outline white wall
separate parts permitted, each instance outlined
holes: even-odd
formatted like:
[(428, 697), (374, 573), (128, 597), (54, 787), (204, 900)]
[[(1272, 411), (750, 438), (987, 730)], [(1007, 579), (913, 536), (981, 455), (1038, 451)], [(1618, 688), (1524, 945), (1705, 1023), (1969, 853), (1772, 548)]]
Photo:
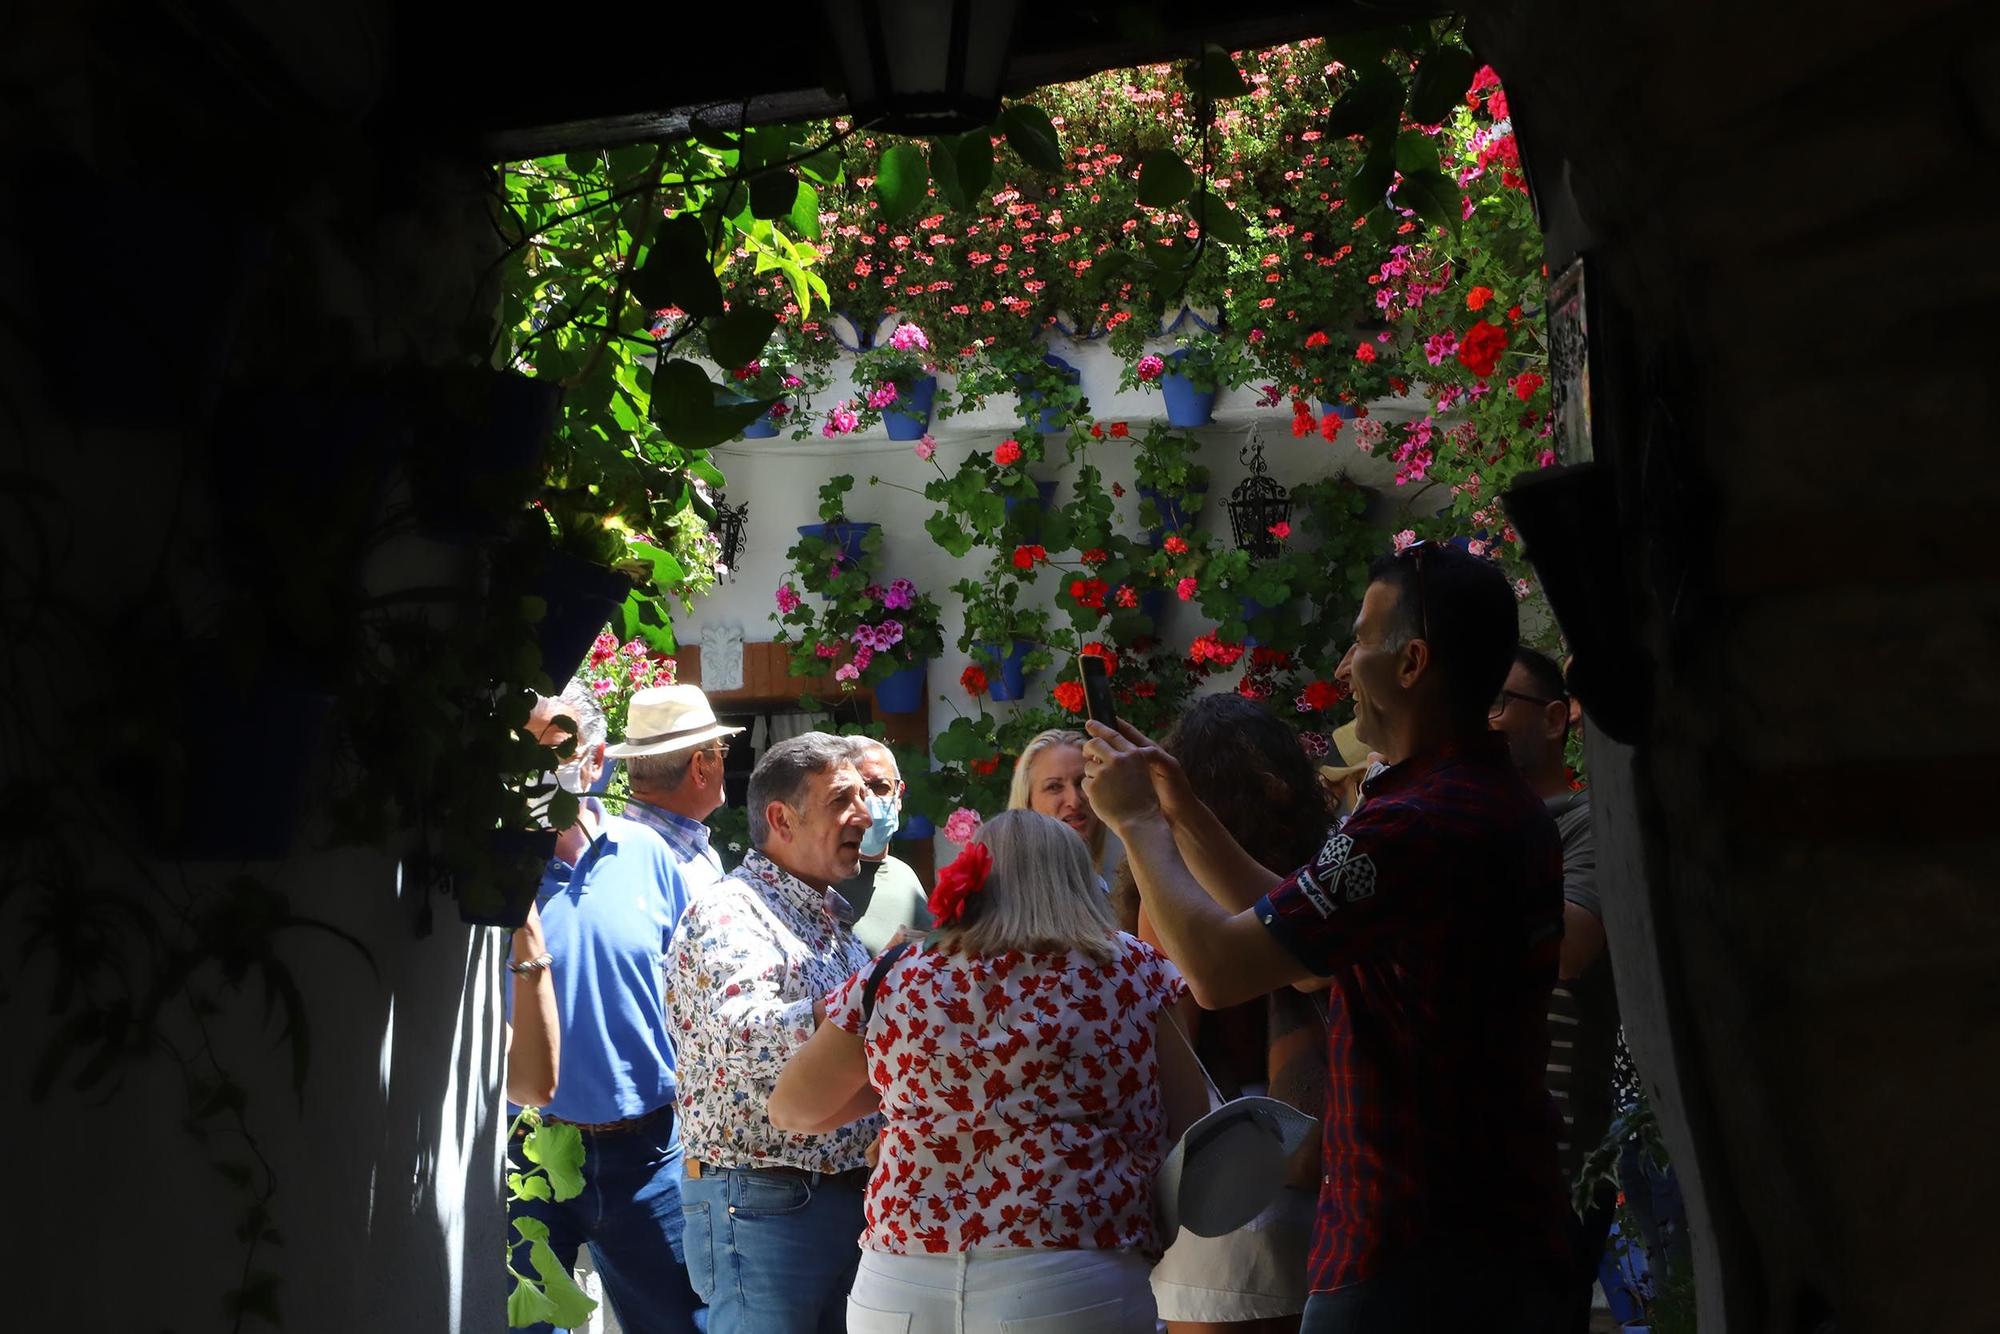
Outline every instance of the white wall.
[[(739, 441), (715, 450), (731, 503), (750, 503), (744, 550), (732, 575), (675, 624), (683, 642), (698, 643), (704, 626), (739, 624), (746, 642), (769, 641), (775, 633), (773, 592), (790, 570), (784, 553), (797, 539), (797, 526), (819, 522), (817, 490), (830, 477), (847, 472), (856, 477), (848, 517), (883, 525), (882, 573), (910, 578), (944, 605), (946, 651), (929, 669), (933, 736), (956, 716), (940, 694), (962, 709), (970, 706), (957, 680), (969, 659), (954, 647), (963, 622), (958, 600), (946, 591), (952, 582), (981, 575), (994, 553), (979, 547), (959, 561), (937, 548), (922, 523), (936, 508), (920, 492), (938, 471), (878, 428), (844, 437)], [(1354, 448), (1352, 422), (1331, 445), (1316, 434), (1293, 439), (1289, 403), (1258, 409), (1254, 388), (1224, 393), (1213, 425), (1193, 431), (1213, 479), (1198, 526), (1229, 541), (1228, 517), (1222, 501), (1247, 472), (1238, 455), (1259, 431), (1272, 475), (1287, 485), (1343, 473), (1390, 496), (1392, 515), (1403, 496), (1391, 486), (1394, 465)], [(1098, 421), (1127, 421), (1137, 436), (1151, 420), (1164, 420), (1164, 399), (1158, 392), (1117, 391), (1121, 362), (1101, 340), (1080, 344), (1057, 336), (1047, 348), (1081, 370), (1083, 390)], [(1017, 426), (1012, 400), (995, 399), (979, 412), (951, 418), (935, 426), (936, 462), (949, 474), (970, 451), (989, 451)], [(1130, 531), (1139, 532), (1133, 461), (1136, 441), (1082, 438), (1087, 458), (1111, 481), (1122, 481), (1128, 493), (1120, 503)], [(1169, 634), (1183, 645), (1210, 625), (1194, 605), (1176, 607), (1168, 620)], [(1034, 475), (1059, 479), (1056, 503), (1066, 503), (1075, 463), (1057, 463), (1061, 446), (1049, 441), (1051, 460), (1033, 468)], [(1420, 415), (1414, 402), (1395, 400), (1376, 405), (1371, 413), (1393, 425)], [(853, 392), (843, 379), (813, 402), (820, 412)], [(1037, 586), (1052, 600), (1064, 573), (1044, 570)], [(1442, 488), (1433, 488), (1419, 503), (1426, 513), (1437, 506)], [(1008, 710), (1018, 706), (987, 702), (988, 709)]]

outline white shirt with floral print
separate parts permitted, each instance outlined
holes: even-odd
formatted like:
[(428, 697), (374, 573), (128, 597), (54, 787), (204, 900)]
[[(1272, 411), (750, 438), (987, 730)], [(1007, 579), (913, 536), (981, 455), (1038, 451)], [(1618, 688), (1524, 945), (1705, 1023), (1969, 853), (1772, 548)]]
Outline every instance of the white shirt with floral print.
[(767, 1117), (767, 1101), (787, 1060), (814, 1033), (813, 1005), (869, 963), (869, 953), (834, 913), (838, 896), (813, 888), (753, 850), (735, 873), (696, 893), (672, 936), (666, 962), (666, 1000), (677, 1046), (680, 1132), (685, 1156), (708, 1165), (743, 1168), (783, 1165), (825, 1173), (863, 1167), (866, 1149), (881, 1127), (880, 1117), (871, 1116), (824, 1135), (791, 1134), (774, 1129)]

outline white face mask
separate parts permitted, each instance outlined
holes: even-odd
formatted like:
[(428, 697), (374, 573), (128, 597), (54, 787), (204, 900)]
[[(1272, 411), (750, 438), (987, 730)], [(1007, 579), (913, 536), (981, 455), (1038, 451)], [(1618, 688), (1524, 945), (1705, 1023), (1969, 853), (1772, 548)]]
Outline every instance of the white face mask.
[(588, 785), (584, 776), (584, 760), (580, 755), (560, 764), (553, 775), (554, 780), (563, 791), (581, 795), (587, 790)]

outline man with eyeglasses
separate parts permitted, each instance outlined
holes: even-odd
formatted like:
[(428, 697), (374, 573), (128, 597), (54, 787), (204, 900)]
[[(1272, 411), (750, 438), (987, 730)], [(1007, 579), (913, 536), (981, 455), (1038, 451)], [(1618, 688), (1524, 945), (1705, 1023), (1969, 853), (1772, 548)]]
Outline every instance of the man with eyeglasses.
[[(695, 840), (677, 822), (710, 813), (719, 802), (721, 762), (717, 749), (735, 729), (719, 725), (699, 689), (682, 685), (635, 691), (623, 740), (607, 748), (605, 719), (588, 690), (574, 681), (560, 700), (542, 702), (530, 716), (529, 729), (551, 745), (575, 735), (574, 758), (558, 771), (567, 789), (588, 793), (609, 757), (627, 762), (639, 797), (616, 814), (597, 797), (585, 795), (576, 825), (562, 833), (538, 894), (546, 952), (525, 967), (543, 970), (553, 979), (561, 1058), (560, 1077), (542, 1110), (547, 1119), (576, 1126), (584, 1141), (586, 1189), (570, 1201), (528, 1200), (511, 1203), (511, 1216), (539, 1221), (560, 1261), (571, 1268), (586, 1243), (622, 1328), (632, 1334), (684, 1334), (702, 1328), (702, 1306), (684, 1266), (683, 1159), (679, 1123), (677, 1057), (661, 969), (674, 931), (692, 901), (692, 884), (706, 882), (706, 839)], [(514, 1266), (527, 1272), (524, 1252)]]
[[(1564, 931), (1557, 984), (1550, 999), (1548, 1086), (1564, 1122), (1558, 1153), (1565, 1181), (1574, 1182), (1583, 1161), (1604, 1139), (1613, 1116), (1613, 1064), (1619, 1023), (1596, 875), (1588, 792), (1573, 788), (1564, 756), (1573, 713), (1562, 671), (1552, 659), (1529, 647), (1519, 646), (1505, 684), (1488, 709), (1490, 726), (1505, 736), (1514, 762), (1556, 822), (1563, 848)], [(1574, 1308), (1567, 1329), (1580, 1332), (1588, 1327), (1592, 1284), (1613, 1216), (1616, 1189), (1605, 1184), (1580, 1222)]]
[(1419, 544), (1376, 562), (1338, 679), (1352, 689), (1358, 738), (1389, 763), (1364, 783), (1365, 800), (1310, 864), (1282, 878), (1257, 865), (1195, 797), (1175, 762), (1135, 730), (1090, 723), (1088, 797), (1124, 843), (1148, 916), (1200, 1005), (1220, 1009), (1280, 987), (1324, 979), (1334, 999), (1328, 1011), (1329, 1100), (1304, 1334), (1459, 1328), (1502, 1334), (1543, 1334), (1561, 1324), (1571, 1260), (1568, 1209), (1555, 1155), (1557, 1120), (1544, 1085), (1547, 1001), (1556, 976), (1561, 932), (1561, 847), (1551, 818), (1516, 770), (1486, 715), (1506, 679), (1519, 631), (1514, 593), (1498, 567), (1456, 549)]
[(628, 712), (628, 737), (606, 755), (625, 761), (631, 797), (623, 814), (659, 832), (674, 851), (690, 896), (722, 880), (725, 870), (704, 821), (726, 802), (725, 769), (730, 737), (744, 729), (719, 724), (704, 693), (696, 686), (676, 684), (636, 690)]
[(932, 926), (925, 888), (913, 869), (890, 853), (891, 841), (898, 828), (905, 787), (894, 754), (885, 743), (861, 734), (848, 738), (853, 761), (862, 781), (871, 824), (860, 845), (860, 870), (835, 887), (856, 913), (853, 933), (871, 953), (877, 953), (907, 933), (922, 934)]

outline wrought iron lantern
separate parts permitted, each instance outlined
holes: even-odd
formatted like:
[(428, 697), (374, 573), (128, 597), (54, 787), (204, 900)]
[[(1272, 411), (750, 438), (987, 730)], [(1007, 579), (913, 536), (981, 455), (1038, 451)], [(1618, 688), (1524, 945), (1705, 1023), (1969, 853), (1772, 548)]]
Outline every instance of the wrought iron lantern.
[(1233, 489), (1226, 503), (1236, 546), (1258, 559), (1278, 556), (1281, 542), (1270, 530), (1280, 523), (1288, 523), (1293, 503), (1289, 491), (1269, 475), (1263, 452), (1261, 433), (1253, 431), (1249, 444), (1239, 456), (1249, 469), (1249, 475)]
[(1018, 0), (824, 0), (825, 17), (845, 83), (848, 106), (855, 122), (890, 133), (920, 135), (958, 133), (990, 125), (997, 116), (1015, 25)]
[(733, 579), (747, 524), (748, 501), (735, 506), (727, 505), (725, 495), (717, 493), (714, 498), (715, 518), (711, 527), (720, 547), (720, 563)]

